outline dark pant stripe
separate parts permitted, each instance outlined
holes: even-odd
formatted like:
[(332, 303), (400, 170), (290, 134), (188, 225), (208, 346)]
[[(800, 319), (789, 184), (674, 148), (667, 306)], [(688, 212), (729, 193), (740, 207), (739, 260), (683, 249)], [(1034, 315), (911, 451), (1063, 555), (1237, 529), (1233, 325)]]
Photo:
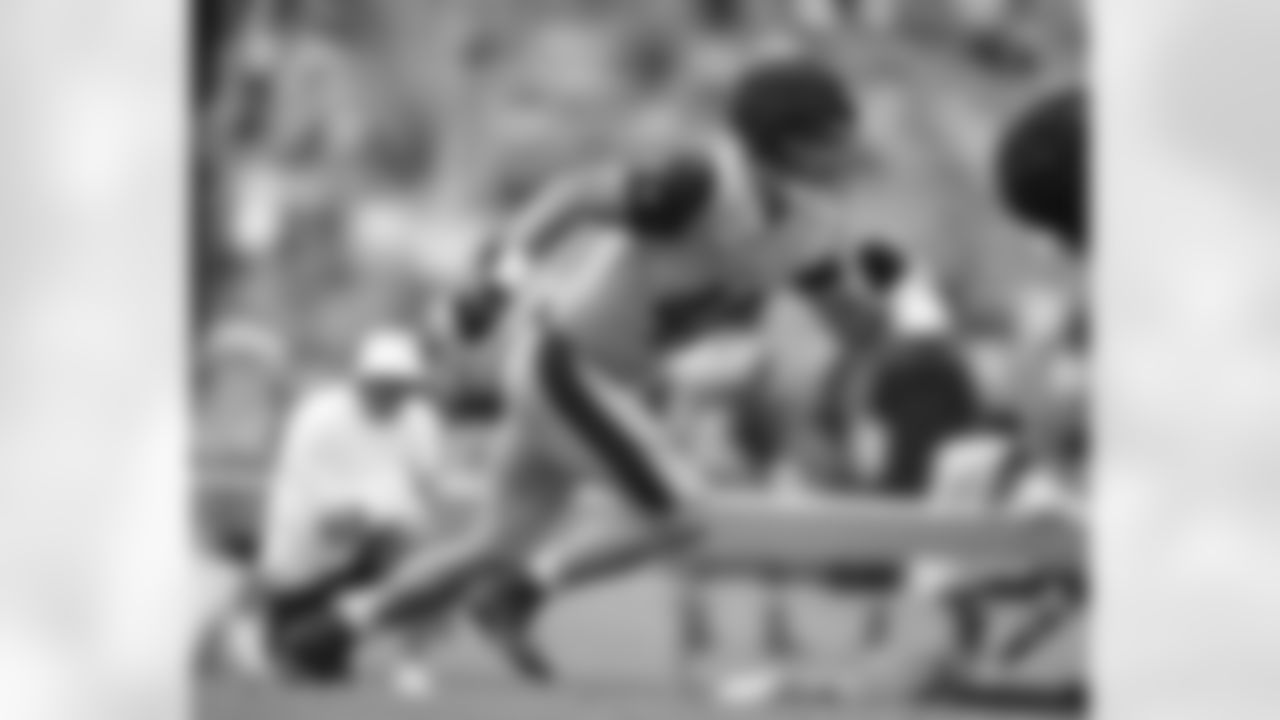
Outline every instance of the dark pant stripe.
[(612, 417), (600, 404), (585, 383), (571, 348), (563, 340), (548, 338), (540, 350), (538, 371), (552, 402), (557, 410), (586, 442), (604, 464), (610, 479), (625, 499), (650, 516), (667, 515), (676, 509), (677, 499), (664, 475), (654, 464), (651, 457)]

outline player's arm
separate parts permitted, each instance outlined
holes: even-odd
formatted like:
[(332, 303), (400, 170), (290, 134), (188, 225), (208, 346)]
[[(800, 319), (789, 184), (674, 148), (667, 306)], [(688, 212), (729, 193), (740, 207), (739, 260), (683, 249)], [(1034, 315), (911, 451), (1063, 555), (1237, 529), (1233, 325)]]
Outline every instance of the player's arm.
[(578, 228), (591, 224), (609, 222), (616, 214), (618, 183), (614, 171), (597, 170), (572, 176), (549, 186), (485, 241), (474, 274), (447, 304), (449, 334), (463, 342), (481, 342), (501, 324), (511, 304), (513, 290), (522, 286), (532, 271), (565, 245)]
[(766, 369), (766, 352), (761, 338), (758, 333), (744, 334), (717, 339), (713, 342), (701, 344), (675, 355), (664, 369), (663, 381), (667, 390), (692, 400), (710, 403), (724, 403), (746, 388), (760, 381)]
[(620, 178), (617, 170), (611, 168), (581, 173), (557, 182), (540, 193), (495, 236), (487, 250), (486, 264), (502, 281), (517, 283), (531, 268), (558, 250), (581, 227), (592, 224), (609, 222), (617, 216)]

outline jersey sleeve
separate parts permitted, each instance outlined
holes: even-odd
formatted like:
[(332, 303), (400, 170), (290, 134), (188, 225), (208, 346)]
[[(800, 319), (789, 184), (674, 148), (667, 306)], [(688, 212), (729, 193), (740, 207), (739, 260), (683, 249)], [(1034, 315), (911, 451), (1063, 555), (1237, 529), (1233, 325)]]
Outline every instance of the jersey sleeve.
[(521, 210), (495, 235), (491, 249), (487, 254), (491, 272), (496, 279), (508, 285), (517, 286), (527, 278), (535, 265), (539, 265), (563, 246), (578, 227), (610, 218), (616, 214), (621, 199), (622, 171), (614, 166), (602, 166), (570, 174), (554, 182), (537, 192), (533, 200)]

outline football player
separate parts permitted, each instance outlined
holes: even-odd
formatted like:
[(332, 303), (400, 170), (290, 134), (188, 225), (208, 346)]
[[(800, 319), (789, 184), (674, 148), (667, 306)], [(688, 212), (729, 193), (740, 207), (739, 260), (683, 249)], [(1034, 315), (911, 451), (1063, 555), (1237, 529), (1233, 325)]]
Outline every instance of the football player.
[[(811, 299), (836, 331), (855, 342), (865, 323), (863, 306), (843, 284), (842, 265), (852, 247), (838, 228), (837, 192), (846, 192), (864, 165), (858, 144), (859, 105), (843, 80), (824, 64), (802, 57), (763, 62), (740, 76), (727, 96), (724, 129), (707, 137), (686, 138), (629, 163), (552, 187), (513, 223), (498, 264), (501, 276), (518, 288), (529, 308), (531, 328), (520, 351), (511, 353), (511, 406), (488, 519), (459, 542), (423, 553), (373, 590), (352, 598), (293, 638), (298, 648), (377, 628), (423, 606), (450, 609), (496, 577), (508, 578), (485, 614), (530, 675), (544, 677), (549, 668), (529, 641), (531, 622), (545, 599), (567, 589), (608, 578), (690, 547), (704, 526), (697, 503), (688, 500), (688, 479), (663, 435), (650, 403), (662, 393), (664, 363), (675, 351), (712, 334), (752, 324), (769, 293), (791, 289)], [(596, 477), (627, 502), (641, 521), (581, 547), (528, 560), (529, 552), (560, 527), (577, 481)], [(536, 270), (542, 259), (588, 224), (598, 228), (589, 246), (555, 278), (540, 278)]]

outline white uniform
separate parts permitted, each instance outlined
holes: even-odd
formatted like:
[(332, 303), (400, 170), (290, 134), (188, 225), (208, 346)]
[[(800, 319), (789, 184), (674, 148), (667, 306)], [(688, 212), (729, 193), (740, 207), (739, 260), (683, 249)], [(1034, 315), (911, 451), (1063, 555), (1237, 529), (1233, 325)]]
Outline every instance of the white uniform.
[(441, 423), (431, 407), (418, 400), (410, 400), (390, 422), (380, 422), (367, 414), (354, 384), (337, 384), (315, 389), (300, 401), (288, 424), (280, 460), (268, 494), (265, 543), (261, 569), (269, 579), (284, 583), (305, 582), (341, 564), (364, 529), (375, 529), (412, 536), (425, 532), (433, 524), (432, 513), (439, 505), (439, 480), (449, 471)]

